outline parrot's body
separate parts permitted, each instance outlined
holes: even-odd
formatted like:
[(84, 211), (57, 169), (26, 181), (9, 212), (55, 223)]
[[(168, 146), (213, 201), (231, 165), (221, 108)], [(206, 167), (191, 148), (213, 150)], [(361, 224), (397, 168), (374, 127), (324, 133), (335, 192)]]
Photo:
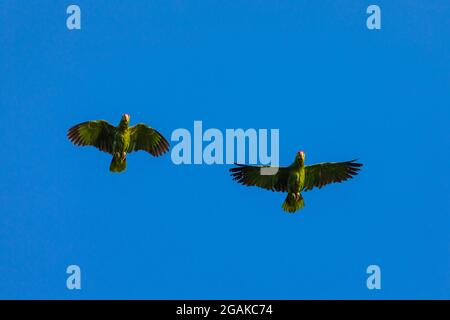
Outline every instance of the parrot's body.
[(110, 172), (123, 172), (126, 168), (126, 157), (128, 153), (135, 151), (143, 150), (155, 156), (159, 156), (168, 151), (169, 145), (166, 139), (157, 131), (144, 124), (140, 124), (130, 127), (129, 125), (130, 115), (124, 114), (118, 126), (114, 127), (106, 121), (102, 120), (90, 121), (78, 124), (68, 130), (68, 137), (75, 145), (82, 146), (93, 146), (113, 156), (110, 166)]
[(294, 162), (289, 167), (281, 167), (273, 174), (264, 173), (264, 170), (270, 167), (239, 165), (237, 167), (230, 169), (233, 179), (242, 184), (248, 186), (256, 186), (273, 191), (284, 192), (288, 193), (282, 207), (284, 211), (292, 213), (304, 207), (304, 200), (301, 192), (310, 190), (316, 187), (320, 189), (324, 185), (335, 182), (341, 182), (351, 178), (358, 173), (362, 164), (357, 163), (353, 160), (345, 162), (332, 162), (324, 163), (308, 166), (304, 165), (305, 155), (303, 151), (298, 152)]

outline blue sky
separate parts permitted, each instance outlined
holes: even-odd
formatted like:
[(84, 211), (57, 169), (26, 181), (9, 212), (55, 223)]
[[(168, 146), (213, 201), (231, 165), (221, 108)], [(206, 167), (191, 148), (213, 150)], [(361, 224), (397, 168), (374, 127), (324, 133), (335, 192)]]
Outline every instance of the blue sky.
[[(449, 165), (450, 135), (448, 124), (450, 117), (450, 3), (446, 1), (375, 1), (382, 9), (382, 30), (370, 32), (366, 27), (368, 1), (105, 1), (74, 1), (81, 8), (82, 30), (69, 31), (66, 27), (66, 7), (73, 2), (6, 0), (0, 3), (0, 143), (3, 152), (0, 169), (0, 298), (77, 299), (83, 298), (172, 299), (272, 299), (337, 298), (343, 299), (450, 298)], [(358, 159), (365, 164), (360, 175), (351, 181), (304, 194), (307, 207), (293, 216), (284, 213), (280, 207), (285, 195), (239, 185), (230, 180), (227, 165), (173, 165), (169, 154), (159, 159), (140, 152), (129, 156), (127, 172), (117, 175), (108, 173), (110, 157), (92, 148), (76, 148), (65, 138), (68, 127), (85, 120), (104, 119), (116, 124), (124, 112), (131, 114), (131, 123), (146, 122), (168, 137), (175, 128), (192, 129), (194, 120), (202, 120), (204, 128), (278, 128), (280, 132), (280, 163), (289, 165), (298, 150), (306, 151), (307, 163)], [(66, 287), (66, 266), (73, 264), (81, 266), (82, 290), (69, 291)], [(370, 290), (366, 287), (366, 267), (373, 264), (381, 266), (382, 290)]]

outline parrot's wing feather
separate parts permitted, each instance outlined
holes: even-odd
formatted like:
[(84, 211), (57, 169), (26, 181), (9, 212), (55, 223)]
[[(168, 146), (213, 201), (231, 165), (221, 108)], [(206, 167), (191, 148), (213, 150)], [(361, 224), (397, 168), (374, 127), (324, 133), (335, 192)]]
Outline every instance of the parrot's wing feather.
[(97, 120), (95, 121), (89, 121), (78, 124), (69, 129), (67, 135), (70, 141), (79, 146), (93, 146), (104, 152), (111, 153), (113, 152), (113, 145), (114, 139), (115, 127), (111, 125), (106, 121), (102, 120)]
[(304, 186), (302, 191), (309, 191), (315, 187), (319, 188), (319, 189), (328, 184), (336, 182), (341, 182), (352, 178), (352, 176), (357, 175), (360, 168), (363, 165), (355, 162), (358, 160), (350, 160), (352, 161), (340, 162), (331, 162), (321, 163), (309, 166), (305, 166), (305, 179)]
[[(273, 191), (286, 192), (288, 191), (288, 187), (289, 169), (285, 167), (273, 168), (266, 166), (254, 166), (235, 164), (238, 166), (230, 169), (231, 175), (235, 181), (246, 186), (256, 186)], [(262, 169), (266, 170), (266, 174), (262, 174)], [(273, 174), (269, 174), (271, 170), (274, 170)], [(279, 171), (275, 172), (276, 168)]]
[(167, 140), (156, 130), (144, 124), (137, 124), (137, 125), (130, 127), (130, 146), (128, 152), (143, 150), (155, 156), (160, 156), (165, 153), (169, 150), (169, 144)]

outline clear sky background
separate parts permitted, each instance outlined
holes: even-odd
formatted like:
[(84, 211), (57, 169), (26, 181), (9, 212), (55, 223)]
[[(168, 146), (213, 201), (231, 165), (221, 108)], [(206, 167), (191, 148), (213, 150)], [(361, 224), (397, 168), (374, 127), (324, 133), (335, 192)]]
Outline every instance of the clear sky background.
[[(0, 149), (0, 298), (82, 298), (195, 299), (408, 298), (450, 298), (450, 186), (449, 182), (450, 130), (450, 1), (401, 0), (393, 1), (146, 1), (78, 0), (74, 2), (82, 8), (82, 30), (69, 31), (66, 27), (66, 7), (73, 2), (7, 0), (0, 2)], [(125, 174), (109, 173), (110, 156), (93, 148), (76, 148), (65, 138), (68, 127), (87, 120), (104, 119), (116, 124), (124, 112), (130, 113), (132, 123), (145, 122), (161, 131), (167, 138), (177, 128), (193, 129), (193, 120), (202, 120), (204, 128), (280, 128), (280, 163), (290, 164), (298, 150), (305, 150), (308, 163), (358, 159), (365, 164), (359, 176), (348, 182), (305, 193), (306, 208), (291, 216), (280, 209), (285, 195), (239, 185), (230, 179), (227, 165), (173, 165), (169, 154), (157, 159), (143, 153), (130, 154)], [(382, 30), (370, 32), (366, 27), (366, 7), (374, 2), (382, 9)], [(366, 268), (373, 263), (382, 267), (382, 290), (369, 291), (366, 287)], [(73, 264), (81, 266), (82, 290), (69, 291), (66, 287), (66, 266)]]

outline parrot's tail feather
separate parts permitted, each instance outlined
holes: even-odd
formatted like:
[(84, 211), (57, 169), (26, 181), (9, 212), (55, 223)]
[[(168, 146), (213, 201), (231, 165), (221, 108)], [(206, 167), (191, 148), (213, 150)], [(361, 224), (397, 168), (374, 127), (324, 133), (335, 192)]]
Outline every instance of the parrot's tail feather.
[(110, 171), (113, 172), (121, 172), (125, 170), (126, 168), (126, 158), (117, 157), (113, 157), (113, 158), (110, 165)]
[(289, 193), (286, 198), (283, 204), (282, 205), (283, 210), (290, 213), (293, 213), (303, 208), (304, 206), (304, 200), (300, 192), (297, 194)]

